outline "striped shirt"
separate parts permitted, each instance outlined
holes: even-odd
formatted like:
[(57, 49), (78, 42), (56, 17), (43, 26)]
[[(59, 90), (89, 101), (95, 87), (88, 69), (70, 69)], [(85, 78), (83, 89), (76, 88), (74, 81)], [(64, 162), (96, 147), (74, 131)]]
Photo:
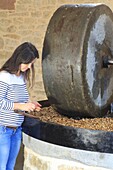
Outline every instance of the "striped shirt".
[(1, 71), (3, 72), (0, 72), (0, 125), (9, 126), (21, 126), (24, 120), (24, 116), (20, 114), (14, 112), (14, 103), (23, 103), (28, 102), (29, 97), (27, 89), (26, 84), (22, 75), (18, 76), (14, 75), (16, 74), (11, 74), (5, 71)]

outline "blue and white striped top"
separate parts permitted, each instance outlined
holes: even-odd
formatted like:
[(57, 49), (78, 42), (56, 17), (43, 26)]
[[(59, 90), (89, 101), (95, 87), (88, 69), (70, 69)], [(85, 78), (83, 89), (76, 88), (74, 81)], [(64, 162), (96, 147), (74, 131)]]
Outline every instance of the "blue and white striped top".
[(21, 126), (24, 120), (24, 116), (14, 112), (14, 103), (23, 103), (28, 102), (29, 97), (28, 92), (26, 85), (26, 84), (22, 75), (18, 76), (14, 75), (16, 74), (11, 74), (5, 71), (1, 71), (0, 74), (0, 125), (9, 126), (13, 126), (18, 127), (16, 126)]

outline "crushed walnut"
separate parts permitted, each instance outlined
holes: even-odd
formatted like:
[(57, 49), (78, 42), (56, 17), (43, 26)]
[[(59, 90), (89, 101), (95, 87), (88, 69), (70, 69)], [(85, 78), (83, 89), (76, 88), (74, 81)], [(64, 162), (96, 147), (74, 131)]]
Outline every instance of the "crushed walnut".
[(33, 116), (38, 119), (44, 122), (52, 123), (57, 124), (63, 125), (65, 126), (69, 126), (77, 128), (81, 128), (96, 130), (113, 131), (113, 118), (108, 116), (107, 118), (107, 116), (103, 118), (84, 118), (78, 119), (70, 118), (59, 113), (55, 110), (54, 110), (52, 106), (48, 106), (50, 107), (45, 107), (41, 109), (42, 110), (38, 112), (36, 111), (32, 112)]

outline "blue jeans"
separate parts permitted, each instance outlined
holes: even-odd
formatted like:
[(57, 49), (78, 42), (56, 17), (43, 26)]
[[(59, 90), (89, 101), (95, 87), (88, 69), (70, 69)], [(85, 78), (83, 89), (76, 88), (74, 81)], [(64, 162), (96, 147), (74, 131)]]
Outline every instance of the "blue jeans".
[(0, 126), (0, 170), (14, 170), (14, 168), (17, 156), (19, 152), (21, 143), (22, 135), (22, 131), (21, 127), (19, 127), (15, 130), (14, 130), (10, 128), (8, 128), (4, 126)]

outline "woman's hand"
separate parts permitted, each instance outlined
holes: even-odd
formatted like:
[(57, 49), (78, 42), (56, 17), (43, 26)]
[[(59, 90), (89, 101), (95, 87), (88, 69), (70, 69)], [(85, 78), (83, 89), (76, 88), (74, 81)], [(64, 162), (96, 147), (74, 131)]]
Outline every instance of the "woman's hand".
[(14, 110), (26, 111), (31, 112), (29, 111), (34, 111), (35, 109), (35, 104), (31, 103), (33, 102), (29, 102), (27, 103), (14, 103)]
[(28, 112), (36, 110), (35, 109), (35, 104), (31, 103), (33, 102), (29, 102), (27, 103), (21, 104), (21, 108), (23, 108), (20, 110), (28, 111)]
[(41, 106), (42, 105), (37, 102), (32, 102), (35, 106), (35, 111), (40, 111), (41, 107)]
[(36, 111), (40, 111), (41, 107), (40, 109), (41, 105), (37, 102), (30, 102), (26, 103), (14, 103), (14, 110), (28, 111), (29, 112), (36, 110)]

